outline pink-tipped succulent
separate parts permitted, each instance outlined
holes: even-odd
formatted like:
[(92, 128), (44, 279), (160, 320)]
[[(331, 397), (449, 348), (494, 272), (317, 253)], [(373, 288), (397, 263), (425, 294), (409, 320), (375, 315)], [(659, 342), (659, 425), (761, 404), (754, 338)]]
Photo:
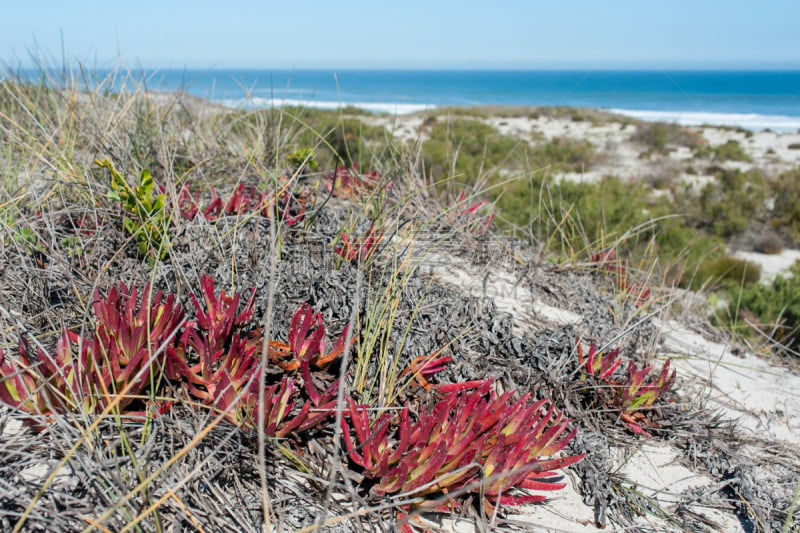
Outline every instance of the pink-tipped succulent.
[(413, 423), (408, 405), (399, 414), (385, 413), (371, 421), (368, 409), (350, 400), (347, 420), (343, 420), (342, 426), (346, 452), (350, 460), (361, 468), (365, 478), (372, 480), (371, 492), (375, 495), (399, 494), (427, 498), (418, 507), (437, 507), (432, 501), (442, 495), (460, 489), (482, 495), (484, 505), (489, 509), (498, 504), (513, 505), (543, 500), (541, 495), (510, 495), (511, 489), (556, 490), (564, 486), (553, 481), (555, 475), (552, 471), (580, 461), (584, 455), (545, 460), (540, 457), (555, 454), (564, 448), (575, 434), (575, 430), (565, 434), (569, 421), (545, 400), (531, 402), (529, 394), (514, 402), (510, 392), (498, 396), (491, 390), (492, 382), (486, 381), (479, 388), (466, 392), (449, 392), (430, 409), (422, 408)]
[[(91, 388), (115, 395), (132, 382), (129, 395), (140, 394), (164, 367), (168, 350), (176, 343), (178, 331), (183, 319), (183, 311), (175, 302), (174, 295), (169, 295), (163, 303), (161, 291), (153, 297), (150, 284), (146, 284), (137, 312), (137, 292), (135, 287), (128, 288), (120, 282), (119, 289), (112, 287), (104, 298), (97, 289), (94, 296), (93, 310), (96, 317), (95, 342), (91, 344), (93, 358), (91, 368), (86, 368)], [(124, 407), (129, 401), (123, 401), (120, 405)]]
[(259, 419), (259, 405), (263, 405), (264, 415), (264, 431), (266, 435), (279, 438), (284, 438), (295, 432), (305, 431), (317, 425), (329, 416), (332, 410), (315, 409), (311, 402), (305, 401), (301, 408), (295, 412), (295, 406), (299, 393), (294, 380), (284, 377), (279, 384), (266, 387), (264, 395), (264, 404), (258, 404), (258, 396), (254, 392), (248, 399), (252, 408), (251, 415), (251, 424), (256, 425)]
[(92, 306), (96, 319), (95, 331), (88, 338), (64, 329), (53, 354), (39, 347), (35, 363), (27, 339), (20, 340), (20, 361), (12, 362), (1, 358), (0, 371), (5, 379), (0, 387), (0, 399), (31, 414), (42, 415), (69, 412), (100, 413), (114, 400), (119, 410), (124, 410), (152, 385), (163, 368), (167, 352), (174, 343), (184, 314), (171, 295), (164, 301), (160, 292), (153, 297), (149, 284), (144, 289), (141, 304), (137, 303), (137, 291), (121, 283), (118, 288), (113, 286), (104, 297), (96, 289)]
[(308, 198), (304, 194), (296, 195), (285, 189), (278, 190), (271, 194), (265, 194), (264, 198), (262, 202), (263, 207), (261, 213), (264, 217), (281, 221), (285, 225), (290, 226), (301, 222), (305, 217)]
[[(492, 223), (496, 216), (496, 212), (492, 212), (487, 215), (481, 214), (481, 208), (488, 205), (488, 200), (483, 199), (466, 207), (461, 211), (460, 215), (466, 219), (469, 223), (476, 225), (478, 232), (482, 234), (487, 232), (491, 227)], [(466, 204), (467, 196), (465, 191), (461, 191), (457, 199), (457, 205)]]
[(46, 415), (58, 410), (62, 404), (53, 393), (63, 383), (58, 376), (49, 384), (45, 375), (44, 360), (40, 366), (35, 359), (28, 356), (29, 351), (21, 341), (19, 352), (20, 356), (18, 360), (11, 359), (0, 349), (0, 401), (12, 407), (32, 415)]
[(401, 373), (401, 377), (409, 375), (422, 387), (427, 390), (435, 390), (442, 394), (465, 391), (482, 387), (487, 383), (487, 380), (478, 380), (445, 384), (430, 384), (429, 379), (446, 368), (447, 365), (452, 361), (452, 357), (448, 356), (438, 356), (440, 350), (430, 355), (416, 357), (410, 362), (408, 367)]
[(303, 195), (295, 196), (286, 188), (278, 190), (273, 193), (264, 193), (254, 187), (240, 184), (236, 187), (227, 199), (220, 197), (214, 188), (210, 188), (211, 200), (201, 211), (199, 194), (191, 191), (185, 183), (178, 192), (177, 205), (182, 217), (192, 221), (199, 212), (207, 220), (213, 221), (223, 216), (239, 216), (257, 213), (267, 218), (275, 218), (287, 225), (296, 224), (304, 218), (306, 209), (306, 199)]
[[(249, 394), (258, 377), (260, 337), (257, 330), (249, 333), (243, 330), (252, 322), (254, 302), (254, 292), (240, 313), (239, 308), (240, 294), (236, 293), (229, 297), (224, 290), (215, 295), (213, 280), (209, 277), (201, 276), (202, 303), (192, 294), (192, 300), (196, 310), (196, 320), (187, 323), (177, 347), (170, 351), (166, 371), (167, 376), (171, 379), (181, 379), (190, 395), (206, 404), (229, 414), (232, 420), (241, 421), (243, 407), (238, 409), (236, 402), (244, 395)], [(192, 362), (191, 353), (197, 355), (197, 362)]]
[(618, 259), (615, 250), (611, 249), (594, 254), (591, 258), (592, 262), (609, 274), (613, 276), (614, 281), (617, 288), (624, 292), (628, 297), (632, 299), (635, 306), (640, 307), (646, 303), (650, 297), (651, 291), (647, 285), (630, 280), (627, 267)]
[(635, 432), (648, 437), (651, 435), (642, 426), (643, 424), (656, 425), (648, 419), (645, 411), (654, 405), (661, 396), (672, 388), (676, 374), (675, 369), (670, 374), (670, 360), (667, 360), (663, 365), (656, 381), (644, 382), (651, 370), (650, 365), (640, 370), (634, 362), (630, 361), (627, 370), (627, 381), (619, 385), (619, 393), (615, 399), (616, 407), (621, 411), (620, 418)]
[(621, 364), (620, 350), (616, 349), (606, 354), (598, 351), (595, 345), (591, 344), (588, 354), (585, 358), (579, 338), (577, 347), (579, 363), (586, 373), (604, 382), (607, 386), (602, 388), (592, 389), (610, 411), (614, 413), (636, 433), (650, 437), (649, 433), (642, 427), (643, 424), (653, 426), (657, 425), (646, 417), (645, 411), (654, 405), (659, 398), (672, 388), (676, 374), (674, 370), (670, 373), (670, 359), (665, 362), (657, 379), (650, 382), (645, 381), (651, 370), (650, 366), (641, 369), (632, 361), (628, 362), (626, 379), (622, 381), (612, 378), (613, 373)]
[(358, 238), (352, 239), (343, 232), (340, 235), (341, 245), (337, 246), (334, 251), (349, 262), (365, 262), (374, 254), (383, 238), (383, 232), (378, 230), (373, 224), (365, 234)]
[(261, 210), (264, 199), (264, 194), (259, 191), (254, 187), (247, 187), (244, 183), (240, 183), (231, 194), (223, 209), (224, 213), (228, 215), (244, 215), (250, 212)]
[[(177, 196), (177, 208), (183, 218), (189, 220), (194, 220), (200, 209), (199, 197), (199, 193), (193, 193), (185, 182), (178, 191)], [(166, 189), (161, 186), (161, 192), (166, 194)]]
[(348, 168), (344, 166), (337, 167), (333, 173), (325, 177), (325, 184), (327, 191), (331, 192), (339, 197), (346, 198), (352, 198), (374, 189), (380, 181), (380, 177), (376, 171), (365, 173), (359, 172), (358, 165), (354, 163), (352, 168)]
[(439, 352), (436, 352), (430, 355), (417, 357), (412, 360), (407, 368), (402, 372), (400, 378), (410, 374), (415, 381), (422, 387), (427, 390), (431, 390), (434, 386), (427, 380), (445, 368), (452, 361), (452, 357), (448, 356), (437, 357)]
[(619, 357), (620, 349), (616, 349), (611, 351), (606, 354), (598, 350), (595, 344), (591, 343), (588, 354), (584, 358), (583, 348), (579, 339), (577, 344), (579, 364), (586, 370), (587, 374), (592, 375), (601, 379), (608, 379), (620, 365), (623, 360)]
[(215, 295), (213, 278), (203, 275), (200, 281), (201, 293), (203, 301), (201, 305), (195, 295), (191, 294), (192, 301), (196, 311), (196, 324), (200, 330), (207, 331), (208, 337), (211, 342), (211, 350), (217, 349), (227, 343), (234, 331), (239, 331), (249, 325), (252, 320), (255, 301), (255, 291), (252, 291), (249, 299), (240, 313), (238, 310), (241, 296), (238, 292), (228, 297), (225, 290), (220, 291), (219, 296)]
[(313, 312), (310, 306), (304, 303), (294, 315), (290, 325), (288, 336), (288, 343), (274, 341), (270, 343), (270, 352), (274, 361), (285, 370), (297, 370), (303, 361), (307, 361), (316, 368), (324, 369), (344, 353), (349, 326), (345, 326), (332, 350), (327, 351), (326, 342), (326, 333), (321, 314)]

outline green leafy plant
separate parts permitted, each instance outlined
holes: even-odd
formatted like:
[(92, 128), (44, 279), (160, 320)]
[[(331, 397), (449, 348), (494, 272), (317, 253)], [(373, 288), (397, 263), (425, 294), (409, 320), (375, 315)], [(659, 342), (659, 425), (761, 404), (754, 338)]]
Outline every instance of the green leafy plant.
[(725, 254), (718, 257), (702, 262), (695, 272), (686, 272), (685, 276), (692, 276), (684, 284), (695, 290), (709, 286), (717, 288), (726, 286), (731, 288), (743, 285), (749, 285), (758, 282), (761, 276), (761, 270), (760, 265)]
[(770, 214), (772, 226), (790, 236), (796, 241), (800, 241), (800, 169), (794, 169), (783, 173), (775, 179), (770, 182), (770, 194), (775, 199)]
[(137, 185), (131, 187), (120, 173), (108, 159), (95, 161), (97, 165), (108, 170), (111, 176), (111, 191), (108, 195), (111, 199), (119, 202), (126, 213), (123, 223), (125, 228), (137, 241), (140, 254), (146, 257), (152, 262), (166, 259), (169, 253), (169, 241), (168, 230), (170, 222), (169, 214), (165, 209), (165, 197), (164, 192), (154, 195), (154, 182), (150, 171), (146, 169), (142, 170)]
[(714, 146), (706, 145), (697, 149), (695, 154), (697, 158), (705, 157), (710, 158), (716, 161), (737, 161), (750, 162), (753, 160), (742, 147), (738, 141), (731, 139), (725, 143)]
[(703, 187), (698, 198), (688, 200), (687, 210), (698, 224), (708, 228), (717, 235), (727, 237), (741, 232), (754, 220), (763, 220), (766, 215), (765, 201), (767, 191), (765, 177), (760, 171), (754, 170), (746, 172), (735, 170), (720, 170), (715, 181)]
[(502, 135), (493, 127), (479, 120), (472, 118), (456, 118), (451, 116), (446, 119), (434, 121), (423, 145), (422, 154), (426, 170), (432, 178), (436, 180), (449, 176), (468, 183), (475, 183), (483, 172), (493, 170), (502, 163), (515, 168), (522, 168), (524, 159), (520, 141), (510, 136)]
[(705, 146), (706, 142), (701, 134), (688, 128), (673, 123), (657, 122), (644, 122), (637, 125), (635, 133), (632, 135), (631, 140), (644, 145), (651, 149), (660, 153), (666, 153), (670, 146), (684, 146), (693, 149), (698, 149)]
[(314, 150), (311, 148), (300, 148), (290, 153), (287, 157), (287, 162), (299, 175), (317, 169), (319, 165), (318, 164), (314, 157)]
[(769, 284), (738, 285), (733, 288), (726, 312), (726, 320), (740, 327), (742, 331), (757, 331), (778, 343), (777, 349), (789, 354), (796, 354), (800, 345), (800, 293), (796, 287), (800, 276), (800, 263), (795, 263), (790, 270), (789, 274), (776, 276)]

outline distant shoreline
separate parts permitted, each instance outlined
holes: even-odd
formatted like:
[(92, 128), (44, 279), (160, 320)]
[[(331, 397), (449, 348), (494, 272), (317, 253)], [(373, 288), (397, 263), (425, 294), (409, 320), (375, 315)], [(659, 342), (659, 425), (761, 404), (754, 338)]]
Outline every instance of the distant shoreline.
[(767, 115), (751, 113), (722, 113), (687, 111), (668, 111), (610, 108), (586, 108), (574, 106), (555, 106), (475, 105), (440, 106), (429, 104), (395, 103), (385, 102), (343, 102), (285, 99), (278, 98), (270, 99), (253, 97), (236, 100), (223, 100), (219, 102), (226, 107), (252, 109), (276, 107), (304, 107), (317, 109), (334, 110), (354, 108), (372, 113), (395, 115), (405, 115), (438, 110), (444, 108), (456, 108), (480, 110), (486, 108), (515, 108), (531, 110), (552, 107), (565, 107), (577, 109), (588, 109), (627, 117), (648, 122), (667, 122), (685, 126), (705, 126), (738, 127), (754, 131), (768, 130), (792, 133), (800, 131), (800, 117), (777, 115)]
[(794, 132), (800, 129), (800, 70), (550, 70), (467, 70), (461, 69), (371, 70), (343, 69), (333, 70), (241, 69), (87, 70), (68, 69), (10, 71), (10, 76), (37, 83), (44, 75), (53, 86), (75, 82), (114, 91), (142, 88), (150, 92), (183, 92), (234, 108), (259, 108), (280, 105), (299, 105), (311, 108), (335, 109), (340, 106), (353, 106), (375, 112), (401, 115), (446, 107), (510, 106), (521, 107), (567, 107), (602, 110), (650, 121), (664, 121), (693, 126), (706, 124)]

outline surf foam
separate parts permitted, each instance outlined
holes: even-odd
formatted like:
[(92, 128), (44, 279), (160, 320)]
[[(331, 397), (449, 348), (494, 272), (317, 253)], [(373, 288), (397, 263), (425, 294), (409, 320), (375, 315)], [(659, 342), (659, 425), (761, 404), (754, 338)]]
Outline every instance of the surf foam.
[(249, 109), (292, 106), (321, 109), (338, 109), (346, 107), (353, 107), (371, 112), (398, 115), (409, 114), (432, 109), (436, 106), (425, 104), (393, 103), (377, 102), (349, 102), (306, 100), (302, 99), (270, 98), (251, 97), (239, 99), (226, 99), (221, 102), (228, 107)]
[(608, 109), (609, 112), (647, 121), (654, 121), (671, 122), (686, 126), (716, 125), (737, 126), (752, 130), (760, 130), (767, 129), (784, 132), (800, 130), (800, 117), (737, 113), (690, 112), (672, 111), (659, 111), (618, 109)]

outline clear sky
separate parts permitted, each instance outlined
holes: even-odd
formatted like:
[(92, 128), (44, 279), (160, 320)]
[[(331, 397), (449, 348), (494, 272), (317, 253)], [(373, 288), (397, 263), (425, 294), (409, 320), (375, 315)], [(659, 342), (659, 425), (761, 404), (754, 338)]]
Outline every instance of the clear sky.
[(0, 58), (8, 67), (30, 62), (31, 53), (59, 65), (62, 57), (96, 67), (133, 66), (175, 68), (453, 68), (800, 68), (800, 0), (495, 0), (416, 0), (394, 1), (316, 0), (304, 1), (110, 0), (98, 1), (5, 1), (0, 10)]

